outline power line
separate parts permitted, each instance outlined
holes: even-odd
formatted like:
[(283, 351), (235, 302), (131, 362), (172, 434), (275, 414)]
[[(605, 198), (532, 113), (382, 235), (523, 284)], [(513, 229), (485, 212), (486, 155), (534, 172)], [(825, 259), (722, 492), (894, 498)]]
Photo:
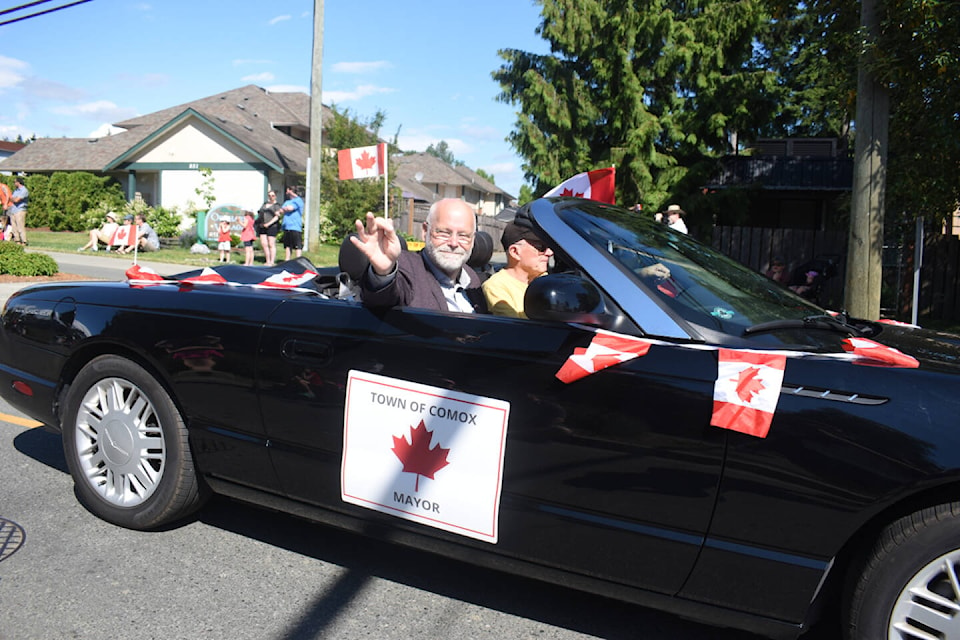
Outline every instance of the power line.
[[(26, 15), (0, 22), (0, 26), (17, 22), (54, 12), (91, 1), (92, 0), (78, 0), (67, 4)], [(52, 1), (53, 0), (37, 0), (29, 3), (0, 11), (0, 15), (3, 15)]]
[(4, 15), (10, 13), (48, 2), (53, 0), (38, 0), (22, 5), (14, 7), (8, 9), (0, 10), (0, 15)]

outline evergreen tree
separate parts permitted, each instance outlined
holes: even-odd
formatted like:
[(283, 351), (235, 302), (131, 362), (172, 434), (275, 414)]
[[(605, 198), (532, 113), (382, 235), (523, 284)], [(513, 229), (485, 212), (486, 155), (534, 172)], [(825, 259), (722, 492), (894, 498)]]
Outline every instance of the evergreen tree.
[(536, 31), (551, 44), (551, 55), (539, 55), (517, 50), (500, 51), (505, 64), (493, 74), (503, 90), (498, 99), (521, 107), (510, 142), (525, 161), (523, 168), (537, 195), (579, 172), (612, 164), (618, 168), (618, 196), (621, 202), (640, 202), (654, 210), (678, 192), (688, 191), (713, 169), (712, 159), (726, 151), (731, 132), (756, 129), (758, 123), (769, 117), (775, 107), (773, 74), (752, 66), (754, 34), (767, 19), (762, 0), (540, 0), (542, 20)]

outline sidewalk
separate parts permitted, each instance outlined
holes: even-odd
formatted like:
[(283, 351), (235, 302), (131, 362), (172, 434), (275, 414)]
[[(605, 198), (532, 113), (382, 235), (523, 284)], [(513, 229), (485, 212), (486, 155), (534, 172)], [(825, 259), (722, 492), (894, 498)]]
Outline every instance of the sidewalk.
[[(122, 259), (104, 256), (98, 256), (96, 252), (84, 253), (62, 253), (43, 251), (57, 262), (61, 273), (68, 273), (88, 277), (92, 280), (125, 280), (125, 271), (133, 265), (132, 255), (129, 259)], [(139, 255), (136, 263), (143, 267), (148, 267), (163, 275), (187, 271), (195, 267), (180, 264), (144, 261)], [(6, 302), (7, 298), (17, 291), (34, 283), (26, 282), (0, 283), (0, 305)]]

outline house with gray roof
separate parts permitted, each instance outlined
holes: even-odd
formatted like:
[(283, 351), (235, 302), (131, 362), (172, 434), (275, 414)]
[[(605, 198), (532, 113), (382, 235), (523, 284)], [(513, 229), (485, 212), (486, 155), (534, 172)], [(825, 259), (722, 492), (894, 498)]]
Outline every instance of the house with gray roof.
[(433, 155), (421, 152), (397, 156), (390, 159), (396, 169), (393, 185), (402, 190), (404, 201), (429, 205), (437, 200), (448, 197), (461, 198), (476, 208), (478, 215), (495, 216), (506, 207), (515, 198), (464, 165), (452, 166)]
[[(40, 138), (6, 159), (2, 168), (7, 171), (48, 174), (59, 171), (83, 171), (116, 178), (125, 188), (129, 200), (141, 199), (149, 205), (184, 211), (192, 207), (206, 208), (197, 190), (204, 190), (205, 177), (200, 169), (211, 169), (212, 189), (216, 205), (234, 205), (244, 209), (258, 210), (270, 189), (280, 190), (306, 171), (310, 134), (310, 97), (303, 93), (273, 93), (255, 85), (249, 85), (113, 124), (121, 132), (101, 137), (81, 138)], [(497, 215), (513, 198), (465, 166), (453, 167), (425, 152), (390, 158), (391, 166), (396, 168), (395, 186), (401, 189), (407, 202), (428, 205), (443, 197), (460, 197), (476, 207), (480, 215)], [(324, 126), (333, 118), (333, 111), (324, 105), (322, 115)]]
[[(232, 204), (256, 210), (265, 199), (268, 190), (281, 188), (294, 181), (294, 174), (305, 172), (308, 154), (310, 97), (301, 93), (272, 93), (253, 84), (116, 123), (121, 132), (98, 138), (40, 138), (4, 161), (4, 170), (33, 173), (52, 173), (58, 171), (83, 171), (115, 177), (125, 187), (129, 199), (139, 198), (150, 205), (173, 209), (206, 206), (197, 194), (206, 179), (200, 169), (211, 169), (213, 195), (218, 204)], [(332, 118), (332, 111), (324, 106), (322, 119)]]

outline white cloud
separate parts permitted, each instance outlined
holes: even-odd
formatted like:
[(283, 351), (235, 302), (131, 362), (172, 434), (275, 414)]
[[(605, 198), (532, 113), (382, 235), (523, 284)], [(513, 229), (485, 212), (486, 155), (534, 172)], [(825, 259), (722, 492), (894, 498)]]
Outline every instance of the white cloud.
[(372, 95), (376, 95), (386, 93), (392, 93), (396, 91), (395, 89), (367, 84), (369, 85), (360, 85), (351, 91), (323, 91), (323, 101), (325, 104), (336, 103), (338, 104), (361, 99)]
[(256, 74), (248, 75), (241, 78), (243, 82), (251, 83), (272, 82), (275, 78), (274, 74), (269, 72), (264, 72)]
[(273, 86), (264, 87), (268, 92), (277, 93), (287, 93), (296, 92), (310, 94), (310, 88), (305, 86), (297, 85), (271, 85)]
[(495, 176), (512, 173), (517, 170), (517, 164), (510, 162), (505, 162), (503, 163), (493, 163), (482, 167), (486, 172)]
[(275, 17), (268, 21), (268, 25), (274, 25), (284, 21), (291, 20), (291, 15), (287, 14), (283, 15), (279, 15)]
[(382, 61), (360, 62), (341, 62), (333, 64), (331, 68), (332, 72), (340, 73), (363, 74), (371, 73), (379, 70), (391, 68), (393, 66), (387, 61)]
[(58, 115), (69, 116), (83, 117), (100, 121), (116, 121), (128, 119), (137, 115), (136, 109), (125, 107), (119, 107), (111, 101), (103, 100), (97, 101), (69, 106), (50, 107), (49, 111)]
[(66, 101), (75, 101), (84, 99), (87, 95), (83, 90), (68, 86), (61, 83), (36, 77), (29, 77), (22, 83), (21, 87), (27, 97), (36, 99)]
[(125, 131), (123, 128), (116, 127), (109, 123), (105, 123), (84, 137), (91, 138), (99, 138), (121, 133)]
[(0, 90), (16, 86), (21, 83), (24, 77), (19, 71), (26, 71), (29, 67), (28, 63), (23, 61), (7, 57), (0, 55)]

